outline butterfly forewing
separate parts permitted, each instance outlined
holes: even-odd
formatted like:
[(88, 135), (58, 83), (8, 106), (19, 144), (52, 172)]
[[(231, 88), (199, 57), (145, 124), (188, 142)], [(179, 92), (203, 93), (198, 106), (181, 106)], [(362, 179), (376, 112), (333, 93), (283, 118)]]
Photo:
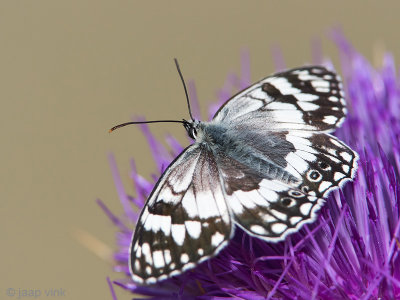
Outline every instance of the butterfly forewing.
[(206, 148), (201, 145), (195, 144), (183, 152), (167, 169), (157, 184), (140, 216), (132, 242), (130, 262), (132, 277), (136, 282), (149, 284), (178, 274), (193, 267), (204, 260), (216, 254), (228, 241), (232, 233), (231, 221), (225, 201), (222, 188), (219, 182), (218, 169), (213, 156)]
[(345, 103), (340, 78), (334, 73), (323, 67), (311, 66), (286, 71), (272, 75), (262, 80), (228, 100), (216, 113), (213, 120), (217, 122), (226, 122), (235, 125), (245, 123), (256, 128), (268, 128), (272, 130), (302, 130), (331, 131), (340, 125), (344, 118), (346, 113)]

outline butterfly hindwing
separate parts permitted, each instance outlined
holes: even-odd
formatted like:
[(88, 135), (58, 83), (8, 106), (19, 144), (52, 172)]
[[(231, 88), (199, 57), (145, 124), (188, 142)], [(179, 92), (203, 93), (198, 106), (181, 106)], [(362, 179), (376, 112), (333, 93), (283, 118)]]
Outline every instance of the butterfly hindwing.
[(237, 190), (231, 196), (227, 197), (228, 204), (233, 208), (235, 219), (235, 223), (249, 233), (265, 240), (275, 242), (283, 240), (288, 234), (297, 231), (303, 224), (312, 222), (316, 217), (316, 213), (320, 208), (324, 201), (320, 198), (305, 193), (295, 187), (284, 184), (276, 180), (261, 179), (257, 189), (250, 191)]
[[(249, 166), (247, 162), (240, 162), (238, 158), (232, 158), (220, 152), (217, 156), (221, 177), (225, 191), (225, 198), (230, 209), (236, 224), (251, 234), (269, 241), (277, 241), (281, 240), (289, 233), (296, 229), (300, 222), (303, 223), (310, 221), (314, 218), (316, 209), (311, 210), (313, 205), (318, 209), (321, 203), (317, 202), (317, 197), (312, 197), (300, 191), (297, 186), (300, 182), (293, 182), (277, 180), (272, 175), (268, 178), (256, 168)], [(293, 201), (293, 196), (297, 197)], [(313, 203), (310, 207), (308, 203)]]
[[(279, 241), (284, 239), (287, 234), (297, 231), (304, 224), (312, 222), (330, 191), (343, 185), (344, 182), (353, 178), (357, 167), (357, 154), (343, 143), (333, 136), (324, 133), (304, 132), (294, 130), (271, 135), (267, 132), (262, 132), (258, 138), (251, 132), (238, 134), (234, 132), (229, 133), (237, 137), (235, 148), (243, 150), (229, 151), (229, 147), (224, 147), (225, 151), (217, 151), (217, 161), (226, 195), (227, 204), (231, 208), (236, 224), (251, 234), (269, 241)], [(279, 145), (282, 150), (274, 156), (273, 145)]]
[(271, 130), (298, 130), (331, 131), (340, 125), (344, 119), (346, 112), (345, 102), (343, 98), (342, 84), (339, 76), (323, 67), (317, 66), (309, 66), (290, 70), (272, 75), (251, 86), (230, 99), (216, 113), (213, 120), (217, 122), (225, 122), (236, 126), (244, 123), (259, 128), (267, 127)]
[(292, 130), (286, 134), (286, 139), (292, 143), (296, 150), (285, 157), (288, 164), (285, 169), (289, 171), (293, 174), (302, 178), (301, 190), (309, 193), (320, 198), (327, 196), (329, 191), (341, 186), (348, 180), (353, 178), (357, 168), (358, 154), (334, 136), (324, 133), (302, 132)]
[(158, 182), (140, 216), (132, 242), (130, 262), (132, 277), (135, 282), (149, 284), (179, 274), (184, 271), (194, 267), (199, 263), (216, 254), (228, 241), (232, 233), (231, 221), (219, 181), (218, 169), (211, 153), (199, 144), (191, 146), (180, 155), (168, 168)]

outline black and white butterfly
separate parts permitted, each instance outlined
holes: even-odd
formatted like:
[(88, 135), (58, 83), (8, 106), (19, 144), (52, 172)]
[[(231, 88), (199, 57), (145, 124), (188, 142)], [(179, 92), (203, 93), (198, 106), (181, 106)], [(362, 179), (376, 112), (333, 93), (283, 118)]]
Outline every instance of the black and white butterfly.
[(357, 166), (358, 154), (329, 133), (341, 125), (346, 114), (346, 107), (340, 78), (333, 72), (319, 66), (309, 66), (277, 73), (258, 82), (234, 96), (219, 109), (209, 123), (195, 120), (183, 121), (184, 127), (194, 143), (185, 149), (167, 168), (152, 191), (141, 213), (132, 241), (130, 252), (130, 268), (133, 281), (142, 284), (151, 284), (179, 274), (218, 254), (228, 243), (238, 226), (251, 235), (269, 242), (282, 241), (288, 234), (298, 231), (303, 225), (314, 221), (329, 192), (341, 186), (354, 177)]

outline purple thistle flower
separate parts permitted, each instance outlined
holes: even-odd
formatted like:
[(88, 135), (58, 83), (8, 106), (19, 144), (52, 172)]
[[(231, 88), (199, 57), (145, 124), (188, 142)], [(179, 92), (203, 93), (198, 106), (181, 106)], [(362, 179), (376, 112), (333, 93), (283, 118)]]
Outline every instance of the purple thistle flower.
[[(170, 152), (153, 136), (146, 125), (140, 125), (151, 147), (158, 171), (149, 182), (137, 173), (133, 160), (131, 176), (137, 192), (135, 197), (129, 196), (122, 186), (114, 159), (110, 156), (111, 168), (125, 215), (118, 217), (113, 215), (100, 200), (100, 206), (118, 228), (117, 237), (118, 250), (114, 257), (116, 262), (115, 271), (124, 272), (125, 278), (113, 282), (131, 292), (155, 299), (223, 299), (228, 298), (255, 299), (400, 299), (400, 91), (393, 57), (389, 53), (384, 56), (381, 69), (377, 70), (349, 44), (341, 34), (335, 33), (333, 37), (338, 47), (341, 58), (342, 70), (349, 108), (349, 112), (345, 124), (334, 133), (360, 154), (358, 174), (354, 182), (331, 194), (315, 223), (305, 226), (298, 232), (287, 237), (285, 241), (278, 243), (269, 243), (249, 236), (238, 229), (227, 247), (214, 258), (179, 276), (151, 286), (137, 286), (130, 280), (128, 259), (132, 233), (138, 214), (134, 206), (142, 207), (160, 173), (183, 148), (173, 137), (167, 136), (166, 140), (170, 147)], [(242, 54), (242, 76), (230, 74), (219, 94), (219, 102), (209, 107), (209, 113), (211, 117), (218, 107), (231, 96), (232, 89), (242, 89), (250, 84), (249, 57)], [(190, 84), (192, 101), (196, 99), (194, 85)]]

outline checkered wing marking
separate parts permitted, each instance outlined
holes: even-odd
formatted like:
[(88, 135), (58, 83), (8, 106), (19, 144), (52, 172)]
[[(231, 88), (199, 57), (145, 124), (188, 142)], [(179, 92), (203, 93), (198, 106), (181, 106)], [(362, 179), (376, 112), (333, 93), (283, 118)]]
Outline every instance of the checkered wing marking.
[(213, 155), (203, 145), (195, 144), (186, 149), (167, 169), (158, 182), (147, 202), (140, 216), (132, 241), (130, 253), (130, 265), (132, 277), (135, 282), (142, 284), (151, 284), (179, 274), (193, 267), (214, 255), (226, 245), (232, 233), (231, 221), (225, 201), (222, 188), (220, 184), (218, 170)]
[(358, 154), (341, 141), (335, 137), (324, 133), (303, 132), (294, 130), (286, 133), (286, 140), (293, 144), (295, 151), (287, 154), (284, 158), (287, 162), (286, 170), (296, 176), (302, 178), (302, 184), (299, 186), (302, 191), (319, 198), (326, 197), (331, 190), (340, 187), (347, 181), (353, 178), (357, 169)]
[[(357, 166), (358, 155), (347, 146), (334, 137), (327, 134), (295, 131), (285, 132), (287, 142), (293, 144), (294, 151), (285, 154), (286, 165), (285, 170), (300, 180), (296, 181), (289, 181), (280, 176), (276, 176), (271, 173), (259, 172), (259, 168), (251, 167), (246, 163), (221, 154), (218, 157), (218, 164), (224, 185), (226, 196), (226, 200), (234, 216), (235, 223), (250, 234), (268, 241), (282, 241), (288, 234), (298, 231), (301, 226), (314, 221), (320, 208), (331, 191), (341, 186), (347, 181), (354, 177)], [(274, 174), (280, 174), (278, 165)], [(249, 139), (249, 145), (253, 144)], [(269, 149), (265, 155), (269, 155)], [(268, 156), (264, 157), (268, 161)]]
[(317, 66), (310, 66), (290, 70), (272, 75), (260, 81), (234, 96), (223, 105), (214, 116), (214, 121), (229, 123), (233, 126), (245, 123), (256, 128), (267, 127), (271, 130), (299, 130), (332, 131), (342, 123), (346, 114), (346, 105), (341, 81), (339, 76), (323, 67)]

